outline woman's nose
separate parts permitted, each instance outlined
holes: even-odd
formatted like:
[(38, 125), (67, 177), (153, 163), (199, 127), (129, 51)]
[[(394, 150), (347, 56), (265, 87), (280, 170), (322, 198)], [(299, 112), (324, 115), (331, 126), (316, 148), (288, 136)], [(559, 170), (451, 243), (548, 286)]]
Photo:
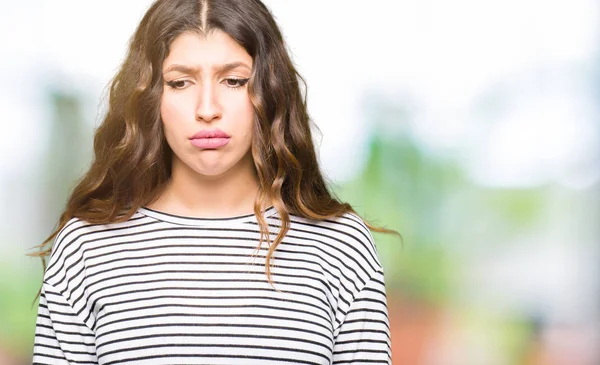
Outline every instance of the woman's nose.
[(202, 120), (208, 122), (221, 117), (222, 111), (221, 107), (219, 103), (217, 89), (218, 86), (208, 82), (205, 82), (202, 86), (200, 92), (198, 103), (196, 110), (196, 120)]

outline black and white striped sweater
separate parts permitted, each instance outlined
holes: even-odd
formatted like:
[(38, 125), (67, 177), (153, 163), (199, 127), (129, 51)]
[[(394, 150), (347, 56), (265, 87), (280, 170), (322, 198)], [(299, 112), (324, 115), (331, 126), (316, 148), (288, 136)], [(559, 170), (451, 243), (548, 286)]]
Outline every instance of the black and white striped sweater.
[[(216, 219), (181, 217), (141, 207), (128, 222), (97, 226), (76, 218), (71, 219), (56, 237), (44, 279), (38, 312), (33, 357), (33, 364), (219, 364), (224, 365), (289, 364), (391, 364), (390, 335), (383, 270), (370, 232), (360, 217), (349, 213), (332, 220), (314, 221), (292, 215), (290, 230), (275, 251), (272, 263), (272, 278), (275, 289), (268, 283), (265, 273), (266, 242), (256, 254), (260, 233), (254, 214)], [(264, 211), (273, 239), (281, 223), (274, 207)]]

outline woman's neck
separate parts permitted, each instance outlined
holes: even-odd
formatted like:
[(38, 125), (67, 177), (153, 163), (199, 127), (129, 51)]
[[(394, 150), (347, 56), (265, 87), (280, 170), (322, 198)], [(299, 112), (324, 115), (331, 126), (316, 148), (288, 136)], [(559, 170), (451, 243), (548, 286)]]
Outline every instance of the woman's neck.
[[(259, 191), (259, 181), (250, 156), (249, 156), (220, 176), (201, 176), (178, 159), (174, 159), (171, 177), (157, 198), (146, 207), (172, 214), (187, 216), (211, 218), (234, 216), (253, 213), (255, 199)], [(271, 204), (267, 203), (260, 209), (265, 209)]]

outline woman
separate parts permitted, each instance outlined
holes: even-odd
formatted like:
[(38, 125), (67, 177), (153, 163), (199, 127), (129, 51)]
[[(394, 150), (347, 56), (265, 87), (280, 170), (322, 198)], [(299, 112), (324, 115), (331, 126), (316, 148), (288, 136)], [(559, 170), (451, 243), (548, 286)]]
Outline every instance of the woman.
[(389, 329), (383, 271), (369, 229), (394, 232), (366, 224), (349, 205), (338, 201), (329, 193), (317, 163), (305, 101), (301, 94), (298, 75), (291, 62), (281, 34), (270, 12), (259, 0), (158, 0), (147, 11), (131, 40), (126, 59), (111, 85), (108, 111), (94, 138), (95, 158), (89, 170), (73, 191), (56, 231), (41, 245), (40, 257), (50, 256), (40, 294), (33, 361), (39, 364), (299, 364), (391, 363)]

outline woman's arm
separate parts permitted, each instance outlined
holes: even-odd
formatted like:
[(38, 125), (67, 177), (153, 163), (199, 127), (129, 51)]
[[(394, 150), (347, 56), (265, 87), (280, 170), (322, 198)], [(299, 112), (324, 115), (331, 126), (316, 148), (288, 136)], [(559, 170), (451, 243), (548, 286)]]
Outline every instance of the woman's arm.
[(333, 365), (350, 364), (391, 364), (391, 341), (384, 276), (382, 271), (377, 271), (357, 294), (354, 298), (349, 308), (336, 336), (333, 351)]
[(73, 365), (78, 364), (98, 364), (96, 353), (94, 333), (77, 315), (72, 307), (60, 292), (47, 283), (43, 283), (39, 303), (34, 344), (33, 359), (33, 364)]

